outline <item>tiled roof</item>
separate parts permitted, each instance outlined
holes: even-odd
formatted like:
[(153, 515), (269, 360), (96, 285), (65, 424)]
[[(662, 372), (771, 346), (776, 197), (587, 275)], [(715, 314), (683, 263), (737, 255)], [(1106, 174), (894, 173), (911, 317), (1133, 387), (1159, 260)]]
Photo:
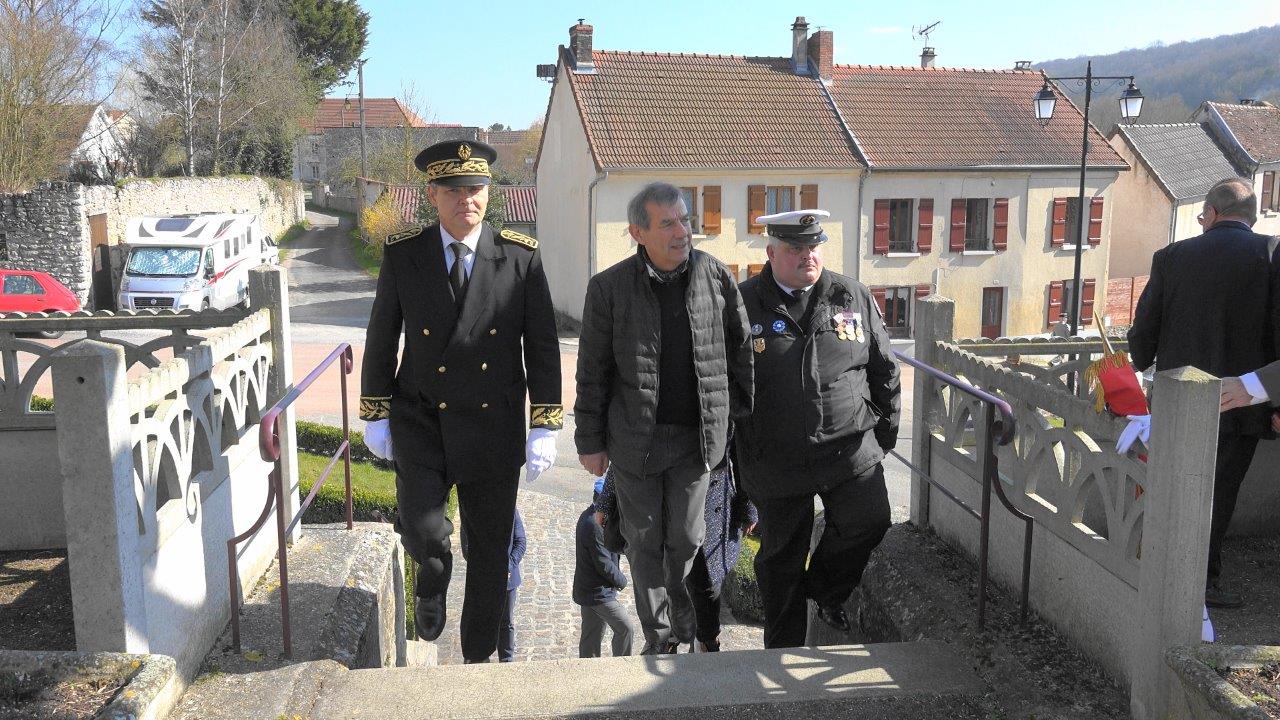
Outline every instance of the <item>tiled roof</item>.
[[(1080, 166), (1083, 114), (1056, 89), (1059, 99), (1052, 119), (1043, 127), (1034, 117), (1033, 96), (1042, 88), (1044, 77), (1038, 72), (905, 67), (835, 66), (831, 92), (842, 115), (873, 169), (879, 167), (928, 169), (988, 166)], [(1091, 130), (1089, 166), (1125, 167), (1125, 163), (1095, 128)]]
[[(505, 194), (507, 203), (506, 214), (508, 222), (532, 224), (536, 222), (536, 186), (503, 186), (493, 185), (490, 192)], [(390, 195), (393, 206), (397, 208), (404, 219), (410, 222), (416, 222), (418, 209), (422, 199), (421, 186), (415, 185), (399, 185), (391, 184), (386, 187), (386, 193)]]
[(1239, 172), (1228, 159), (1224, 151), (1214, 140), (1206, 127), (1197, 123), (1178, 123), (1180, 124), (1120, 125), (1118, 130), (1155, 176), (1157, 181), (1176, 200), (1203, 197), (1216, 182), (1225, 178), (1239, 176)]
[(649, 168), (852, 168), (863, 167), (817, 81), (792, 73), (790, 58), (761, 58), (733, 56), (594, 51), (595, 73), (570, 72), (570, 85), (586, 126), (588, 138), (599, 166), (606, 169)]
[[(396, 98), (364, 98), (365, 127), (400, 127), (406, 125), (417, 128), (427, 127), (429, 125), (411, 110), (405, 107)], [(305, 123), (307, 132), (314, 132), (328, 128), (355, 127), (359, 125), (359, 101), (354, 98), (344, 99), (326, 98), (321, 100), (316, 109), (314, 117)]]
[(536, 186), (512, 186), (496, 186), (492, 189), (503, 193), (506, 198), (506, 218), (508, 222), (532, 224), (536, 222)]
[(1264, 163), (1280, 161), (1280, 109), (1270, 105), (1247, 105), (1206, 102), (1217, 111), (1246, 152), (1257, 162)]
[(486, 131), (484, 141), (491, 145), (516, 144), (522, 141), (528, 132), (528, 130), (508, 130), (504, 131)]
[(48, 109), (46, 119), (55, 131), (55, 156), (65, 163), (80, 147), (98, 106), (91, 104), (69, 104), (52, 106)]

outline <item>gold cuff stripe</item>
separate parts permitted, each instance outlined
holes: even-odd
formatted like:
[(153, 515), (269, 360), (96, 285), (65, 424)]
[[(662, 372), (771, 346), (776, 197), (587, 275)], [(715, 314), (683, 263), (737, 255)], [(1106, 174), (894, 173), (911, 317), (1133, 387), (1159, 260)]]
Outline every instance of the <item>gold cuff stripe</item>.
[(428, 181), (433, 181), (439, 178), (461, 175), (482, 175), (487, 177), (491, 175), (488, 161), (482, 158), (473, 158), (465, 161), (461, 161), (453, 159), (439, 161), (429, 164), (425, 171)]
[(562, 429), (564, 416), (563, 406), (559, 404), (535, 404), (531, 406), (530, 421), (530, 428)]
[(391, 407), (391, 397), (373, 397), (363, 396), (360, 398), (359, 419), (366, 421), (372, 421), (385, 419), (389, 418)]

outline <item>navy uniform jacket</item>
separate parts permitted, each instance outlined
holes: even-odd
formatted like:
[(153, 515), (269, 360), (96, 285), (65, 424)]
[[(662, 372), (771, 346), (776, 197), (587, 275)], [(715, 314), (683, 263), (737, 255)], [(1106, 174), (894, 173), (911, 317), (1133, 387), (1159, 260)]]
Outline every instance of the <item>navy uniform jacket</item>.
[(900, 376), (883, 323), (869, 291), (857, 281), (824, 269), (813, 288), (807, 318), (792, 318), (768, 264), (762, 273), (739, 285), (751, 325), (755, 367), (755, 400), (752, 415), (736, 424), (737, 469), (749, 497), (756, 501), (820, 491), (864, 472), (882, 460), (884, 452), (895, 447), (900, 413)]
[[(1136, 369), (1144, 370), (1154, 364), (1158, 372), (1190, 365), (1218, 377), (1245, 375), (1274, 359), (1278, 318), (1277, 266), (1269, 254), (1269, 236), (1255, 233), (1241, 222), (1223, 221), (1199, 236), (1179, 241), (1158, 250), (1153, 256), (1150, 278), (1139, 299), (1128, 335), (1130, 356)], [(1220, 430), (1246, 435), (1262, 435), (1269, 421), (1264, 405), (1231, 410), (1221, 417)]]
[[(465, 482), (471, 474), (517, 469), (524, 461), (526, 391), (530, 402), (530, 427), (559, 429), (562, 425), (560, 357), (551, 299), (536, 239), (507, 230), (497, 233), (487, 223), (483, 226), (461, 313), (455, 308), (438, 224), (390, 236), (386, 244), (363, 356), (360, 417), (366, 421), (389, 418), (396, 424), (397, 404), (424, 403), (425, 417), (438, 425), (423, 440), (424, 447), (403, 450), (447, 473), (451, 482)], [(397, 364), (397, 352), (402, 331), (405, 338), (403, 354)]]

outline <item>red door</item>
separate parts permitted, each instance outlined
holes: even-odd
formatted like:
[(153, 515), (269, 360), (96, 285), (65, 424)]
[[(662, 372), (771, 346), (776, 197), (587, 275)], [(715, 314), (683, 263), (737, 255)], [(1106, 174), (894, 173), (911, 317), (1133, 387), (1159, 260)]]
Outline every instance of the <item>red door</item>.
[(1000, 337), (1003, 331), (1003, 305), (1004, 287), (989, 287), (983, 289), (981, 315), (981, 333), (983, 338), (992, 339)]

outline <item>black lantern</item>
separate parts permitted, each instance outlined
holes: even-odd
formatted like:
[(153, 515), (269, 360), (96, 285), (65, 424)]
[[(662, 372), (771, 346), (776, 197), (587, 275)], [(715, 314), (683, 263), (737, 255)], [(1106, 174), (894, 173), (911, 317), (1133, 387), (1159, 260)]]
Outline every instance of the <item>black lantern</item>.
[(1139, 116), (1144, 98), (1139, 90), (1131, 80), (1129, 85), (1122, 93), (1119, 100), (1121, 115), (1125, 120), (1131, 122)]
[(1052, 118), (1056, 102), (1056, 94), (1046, 81), (1043, 87), (1034, 97), (1034, 108), (1036, 118), (1042, 122), (1046, 122)]

